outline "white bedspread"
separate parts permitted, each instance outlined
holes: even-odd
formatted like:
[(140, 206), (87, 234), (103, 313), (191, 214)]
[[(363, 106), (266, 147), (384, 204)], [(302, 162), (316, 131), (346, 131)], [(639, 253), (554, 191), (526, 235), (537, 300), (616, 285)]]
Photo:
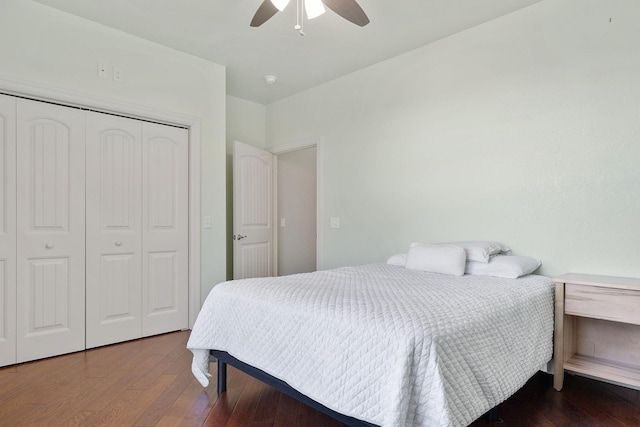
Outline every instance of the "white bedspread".
[(512, 279), (468, 275), (457, 277), (408, 270), (400, 266), (375, 264), (276, 278), (250, 279), (219, 284), (211, 291), (196, 321), (187, 346), (194, 354), (192, 370), (204, 387), (208, 385), (209, 349), (221, 350), (284, 381), (302, 393), (338, 412), (381, 426), (466, 426), (517, 391), (552, 355), (553, 311), (553, 283), (549, 278), (533, 275)]

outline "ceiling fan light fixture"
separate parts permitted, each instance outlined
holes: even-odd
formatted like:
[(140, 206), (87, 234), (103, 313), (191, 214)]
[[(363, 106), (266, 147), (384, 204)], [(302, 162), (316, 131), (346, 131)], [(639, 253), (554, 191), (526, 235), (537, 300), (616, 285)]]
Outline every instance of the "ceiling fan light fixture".
[(321, 0), (305, 0), (305, 7), (307, 18), (310, 20), (315, 18), (325, 13), (326, 10)]
[[(305, 10), (307, 19), (312, 19), (323, 14), (326, 10), (325, 7), (331, 10), (343, 18), (352, 23), (362, 27), (370, 23), (369, 19), (356, 0), (296, 0), (297, 7), (296, 16), (296, 25), (294, 28), (304, 35), (304, 24)], [(283, 11), (290, 2), (290, 0), (263, 0), (261, 4), (256, 11), (250, 23), (250, 27), (259, 27), (279, 12)]]
[(291, 0), (270, 0), (273, 5), (280, 11), (283, 11), (286, 7), (290, 1)]

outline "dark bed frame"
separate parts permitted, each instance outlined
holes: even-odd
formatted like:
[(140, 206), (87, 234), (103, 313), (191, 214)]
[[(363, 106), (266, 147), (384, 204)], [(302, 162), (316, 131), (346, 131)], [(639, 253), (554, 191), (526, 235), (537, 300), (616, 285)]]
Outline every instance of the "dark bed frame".
[[(219, 394), (226, 392), (227, 388), (227, 365), (230, 365), (243, 372), (263, 382), (281, 392), (351, 427), (376, 427), (376, 425), (339, 413), (317, 402), (293, 388), (285, 382), (268, 374), (261, 370), (245, 363), (235, 358), (225, 351), (210, 350), (210, 354), (217, 360), (217, 390)], [(503, 422), (498, 415), (497, 408), (493, 408), (483, 416), (489, 421), (493, 423), (501, 423)]]
[(233, 357), (229, 353), (215, 350), (211, 350), (210, 354), (217, 359), (218, 369), (218, 383), (217, 387), (218, 393), (222, 393), (226, 392), (227, 384), (227, 365), (230, 365), (243, 372), (263, 382), (281, 392), (323, 413), (351, 427), (376, 427), (375, 425), (337, 412), (330, 409), (296, 390), (283, 381), (270, 375), (263, 371), (245, 363)]

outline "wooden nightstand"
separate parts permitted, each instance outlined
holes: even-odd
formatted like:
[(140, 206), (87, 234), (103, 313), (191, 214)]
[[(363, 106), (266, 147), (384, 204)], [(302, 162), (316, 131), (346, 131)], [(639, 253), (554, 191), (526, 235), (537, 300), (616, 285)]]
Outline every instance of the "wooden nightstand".
[(640, 387), (640, 279), (578, 274), (566, 274), (553, 279), (556, 284), (555, 308), (554, 367), (554, 388), (559, 391), (563, 388), (564, 370), (580, 373), (636, 388)]

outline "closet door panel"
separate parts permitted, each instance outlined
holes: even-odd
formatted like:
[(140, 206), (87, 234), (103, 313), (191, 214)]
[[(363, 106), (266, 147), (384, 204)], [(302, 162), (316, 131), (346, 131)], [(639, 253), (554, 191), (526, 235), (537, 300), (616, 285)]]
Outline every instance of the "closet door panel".
[(141, 337), (142, 286), (141, 231), (142, 186), (141, 181), (141, 121), (91, 112), (87, 116), (87, 315), (87, 348), (118, 342)]
[(183, 129), (144, 122), (143, 130), (143, 253), (143, 336), (188, 328), (188, 131)]
[(17, 361), (21, 362), (84, 349), (85, 345), (85, 173), (85, 142), (84, 111), (40, 102), (17, 99), (17, 187), (17, 304), (20, 313), (17, 319)]
[(16, 131), (15, 126), (16, 98), (0, 95), (0, 366), (16, 363), (16, 198)]

